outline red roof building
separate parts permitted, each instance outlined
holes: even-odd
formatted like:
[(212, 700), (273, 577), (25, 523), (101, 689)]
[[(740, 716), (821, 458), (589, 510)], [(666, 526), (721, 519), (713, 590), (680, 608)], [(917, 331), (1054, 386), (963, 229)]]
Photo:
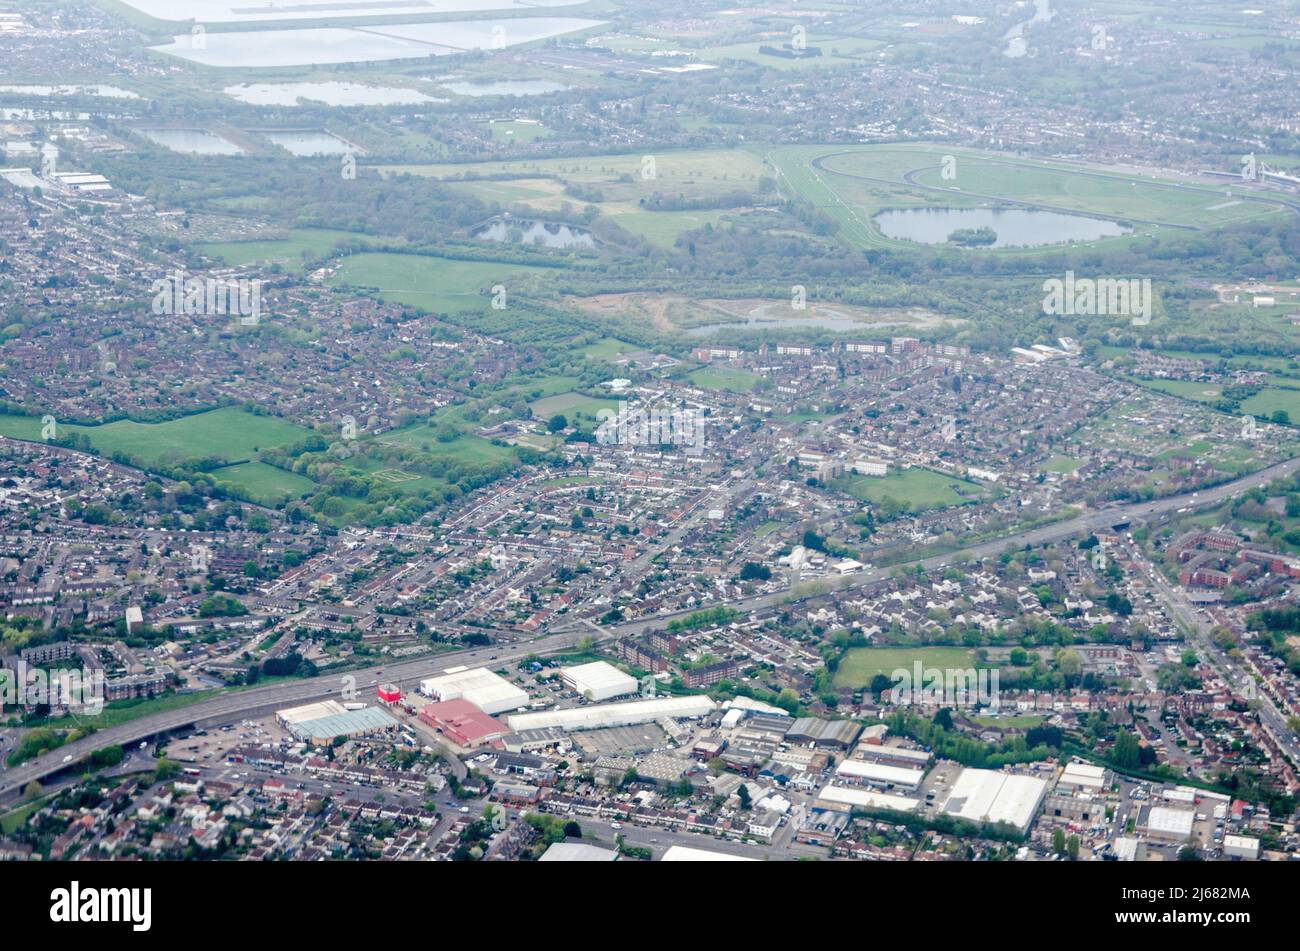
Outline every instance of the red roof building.
[(426, 704), (419, 713), (420, 719), (460, 747), (473, 747), (492, 742), (508, 733), (509, 729), (505, 723), (490, 716), (469, 701), (461, 699)]

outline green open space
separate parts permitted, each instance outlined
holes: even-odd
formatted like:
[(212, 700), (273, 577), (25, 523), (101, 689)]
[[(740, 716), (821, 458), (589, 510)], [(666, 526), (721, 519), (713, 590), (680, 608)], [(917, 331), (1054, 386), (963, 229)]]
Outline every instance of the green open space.
[(762, 378), (755, 374), (740, 370), (733, 370), (714, 367), (704, 367), (689, 373), (689, 380), (703, 389), (720, 390), (737, 393), (750, 393)]
[(959, 479), (920, 467), (914, 467), (905, 470), (895, 471), (883, 477), (856, 476), (837, 481), (835, 485), (854, 497), (880, 506), (890, 500), (903, 510), (914, 513), (930, 509), (966, 504), (983, 496), (985, 491), (975, 483)]
[(421, 255), (386, 253), (364, 253), (351, 256), (342, 261), (330, 280), (333, 286), (348, 285), (375, 289), (380, 299), (435, 313), (458, 313), (487, 310), (494, 297), (493, 287), (500, 285), (504, 288), (504, 302), (508, 307), (513, 283), (526, 274), (541, 272), (549, 269), (516, 264), (448, 259)]
[[(123, 456), (144, 466), (171, 462), (186, 463), (210, 457), (234, 462), (252, 459), (259, 450), (297, 443), (310, 434), (308, 430), (273, 416), (256, 414), (231, 406), (157, 423), (143, 423), (125, 420), (99, 425), (56, 424), (58, 435), (69, 432), (85, 435), (96, 452), (106, 456)], [(41, 418), (2, 414), (0, 418), (0, 435), (35, 441), (43, 439)]]
[(833, 685), (837, 688), (859, 689), (867, 686), (878, 673), (889, 677), (894, 670), (904, 669), (911, 676), (918, 661), (923, 665), (923, 669), (966, 670), (978, 667), (972, 650), (953, 647), (919, 647), (915, 648), (869, 647), (849, 648), (841, 659), (833, 679)]

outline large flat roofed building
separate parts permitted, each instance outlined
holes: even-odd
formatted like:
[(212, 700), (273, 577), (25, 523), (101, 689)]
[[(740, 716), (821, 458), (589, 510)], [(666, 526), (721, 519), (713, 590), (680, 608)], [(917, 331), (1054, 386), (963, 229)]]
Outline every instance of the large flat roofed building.
[(824, 804), (854, 808), (891, 810), (903, 812), (912, 812), (920, 807), (920, 799), (876, 792), (863, 788), (828, 785), (820, 791), (814, 810)]
[(1224, 856), (1253, 860), (1258, 859), (1260, 848), (1260, 839), (1253, 837), (1241, 835), (1228, 834), (1223, 837)]
[(640, 700), (622, 703), (582, 706), (573, 708), (511, 715), (507, 718), (510, 728), (517, 732), (555, 727), (570, 731), (595, 729), (652, 722), (665, 718), (685, 718), (706, 716), (715, 709), (715, 704), (709, 698), (701, 696), (683, 696)]
[(831, 720), (803, 717), (794, 720), (786, 735), (792, 741), (803, 743), (811, 742), (814, 746), (846, 749), (852, 745), (862, 730), (861, 726), (849, 720)]
[(1104, 767), (1083, 763), (1072, 762), (1066, 766), (1058, 781), (1058, 785), (1066, 790), (1075, 789), (1098, 791), (1102, 789), (1105, 783), (1106, 771)]
[(923, 769), (930, 761), (932, 754), (926, 751), (897, 746), (891, 746), (867, 743), (861, 743), (852, 754), (853, 759), (868, 762)]
[(590, 701), (598, 703), (621, 696), (637, 693), (639, 688), (637, 680), (605, 661), (598, 661), (571, 667), (561, 668), (561, 676), (565, 684)]
[(466, 749), (497, 740), (509, 732), (504, 723), (490, 716), (466, 699), (457, 699), (426, 704), (419, 712), (420, 720), (441, 733), (458, 746)]
[(485, 668), (463, 668), (450, 670), (442, 675), (421, 681), (420, 692), (436, 701), (442, 702), (461, 699), (467, 700), (489, 716), (525, 707), (529, 701), (527, 693), (499, 675)]
[(924, 776), (923, 770), (895, 766), (852, 759), (848, 759), (840, 763), (835, 772), (841, 778), (882, 785), (914, 790), (921, 782)]
[(673, 845), (665, 852), (661, 860), (665, 862), (684, 861), (755, 861), (755, 859), (745, 856), (711, 850), (699, 849), (685, 846)]
[(618, 860), (618, 852), (579, 842), (564, 841), (552, 844), (541, 857), (538, 861), (545, 862), (609, 862)]
[(362, 736), (385, 731), (398, 726), (397, 721), (383, 709), (376, 707), (368, 707), (358, 710), (349, 710), (340, 703), (331, 700), (283, 710), (276, 712), (277, 722), (299, 739), (315, 744), (326, 744), (339, 737)]
[(1195, 810), (1162, 806), (1153, 806), (1148, 813), (1145, 825), (1148, 836), (1168, 842), (1182, 842), (1191, 837), (1195, 820)]
[(1023, 834), (1027, 831), (1042, 804), (1047, 792), (1047, 781), (1035, 777), (981, 769), (964, 769), (953, 785), (948, 799), (943, 808), (945, 813), (976, 823), (1002, 823), (1015, 827)]

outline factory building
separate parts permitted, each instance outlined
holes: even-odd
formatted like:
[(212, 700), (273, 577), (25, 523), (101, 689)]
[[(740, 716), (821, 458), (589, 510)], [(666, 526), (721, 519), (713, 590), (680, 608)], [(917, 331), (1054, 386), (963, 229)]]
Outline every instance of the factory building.
[(852, 808), (876, 810), (892, 810), (902, 812), (914, 812), (920, 807), (920, 799), (876, 792), (864, 788), (837, 786), (829, 784), (821, 790), (813, 808), (818, 809), (824, 805), (835, 806), (846, 805)]
[(756, 861), (754, 859), (744, 856), (710, 850), (700, 849), (685, 846), (673, 845), (667, 849), (660, 861), (666, 862), (687, 861)]
[(600, 703), (614, 698), (637, 693), (639, 688), (637, 680), (603, 660), (577, 666), (561, 668), (561, 676), (564, 683), (580, 695), (592, 702)]
[(508, 732), (504, 724), (490, 716), (464, 698), (427, 704), (419, 712), (419, 719), (462, 748), (472, 748), (498, 739)]
[(1161, 806), (1152, 806), (1148, 813), (1145, 825), (1147, 833), (1152, 839), (1172, 843), (1182, 843), (1191, 837), (1195, 820), (1195, 811), (1191, 809)]
[(923, 770), (862, 761), (863, 760), (849, 759), (840, 763), (836, 770), (837, 777), (860, 782), (909, 790), (914, 790), (919, 786), (924, 776)]
[(420, 692), (438, 702), (464, 699), (491, 716), (526, 706), (529, 701), (527, 693), (504, 678), (485, 668), (458, 668), (449, 670), (445, 674), (421, 681)]
[(328, 744), (338, 737), (350, 737), (370, 735), (396, 728), (399, 723), (384, 710), (377, 707), (368, 707), (357, 710), (350, 710), (337, 701), (330, 700), (282, 710), (276, 712), (276, 721), (297, 738), (316, 745)]
[(1037, 777), (979, 769), (964, 769), (953, 784), (949, 797), (943, 808), (947, 814), (976, 823), (1002, 823), (1015, 827), (1022, 835), (1028, 831), (1047, 794), (1048, 782)]
[(715, 710), (715, 704), (709, 698), (701, 696), (683, 696), (658, 698), (635, 701), (511, 715), (507, 719), (510, 728), (517, 732), (555, 727), (570, 731), (604, 728), (654, 722), (666, 717), (673, 718), (703, 717)]

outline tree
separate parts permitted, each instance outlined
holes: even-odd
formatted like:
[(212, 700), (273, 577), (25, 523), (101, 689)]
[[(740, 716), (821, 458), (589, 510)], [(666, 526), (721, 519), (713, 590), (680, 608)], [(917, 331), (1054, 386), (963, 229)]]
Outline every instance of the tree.
[(556, 433), (561, 431), (568, 427), (568, 419), (562, 414), (557, 414), (548, 421), (547, 428), (552, 433)]
[(740, 802), (740, 808), (745, 811), (751, 810), (752, 806), (751, 794), (745, 784), (741, 784), (737, 790), (737, 795)]
[(1121, 728), (1117, 733), (1111, 755), (1112, 762), (1116, 768), (1131, 770), (1139, 768), (1141, 760), (1141, 753), (1139, 741), (1134, 734)]
[(1064, 830), (1059, 827), (1053, 830), (1052, 841), (1052, 848), (1055, 853), (1060, 854), (1064, 854), (1066, 847), (1066, 840)]

